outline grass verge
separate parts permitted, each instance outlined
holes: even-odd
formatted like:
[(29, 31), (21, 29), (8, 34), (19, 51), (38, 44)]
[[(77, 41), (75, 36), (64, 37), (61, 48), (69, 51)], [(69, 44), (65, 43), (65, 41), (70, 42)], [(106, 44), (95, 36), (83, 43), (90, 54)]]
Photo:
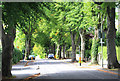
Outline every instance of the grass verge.
[[(107, 46), (103, 46), (103, 59), (106, 60), (107, 60)], [(120, 61), (120, 45), (118, 48), (116, 45), (116, 48), (117, 60)], [(98, 47), (98, 52), (101, 52), (101, 46)]]

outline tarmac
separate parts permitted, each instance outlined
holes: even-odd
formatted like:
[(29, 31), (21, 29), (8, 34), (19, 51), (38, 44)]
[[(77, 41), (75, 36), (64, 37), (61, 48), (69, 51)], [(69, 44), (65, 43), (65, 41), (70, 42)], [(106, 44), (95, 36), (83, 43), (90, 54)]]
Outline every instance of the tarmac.
[[(12, 75), (17, 77), (13, 78), (16, 79), (25, 79), (31, 76), (33, 76), (39, 74), (39, 72), (35, 69), (39, 68), (36, 66), (32, 67), (28, 65), (34, 63), (34, 61), (21, 60), (20, 62), (12, 66)], [(109, 72), (111, 73), (120, 75), (120, 69), (113, 69), (111, 70), (103, 67), (99, 65), (90, 65), (90, 62), (82, 63), (80, 67), (80, 64), (76, 62), (75, 63), (71, 63), (72, 64), (77, 67), (80, 68), (90, 68), (95, 69), (100, 71)], [(70, 60), (66, 59), (64, 60), (63, 61), (63, 62), (70, 63), (70, 62), (68, 61)]]

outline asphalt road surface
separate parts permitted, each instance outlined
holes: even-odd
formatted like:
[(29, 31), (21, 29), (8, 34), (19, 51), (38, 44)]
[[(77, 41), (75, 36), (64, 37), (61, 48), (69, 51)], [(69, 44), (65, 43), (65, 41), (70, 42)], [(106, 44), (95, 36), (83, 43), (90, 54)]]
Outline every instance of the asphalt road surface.
[[(12, 74), (18, 77), (18, 79), (23, 78), (27, 78), (25, 77), (31, 76), (35, 74), (40, 73), (40, 75), (33, 78), (36, 79), (118, 79), (118, 75), (116, 75), (114, 74), (101, 71), (99, 71), (93, 68), (84, 67), (78, 66), (74, 64), (70, 63), (67, 63), (71, 60), (70, 59), (66, 60), (62, 60), (46, 59), (37, 59), (39, 60), (35, 60), (34, 62), (30, 62), (29, 61), (28, 66), (24, 67), (19, 65), (19, 69), (16, 67), (18, 67), (17, 65), (13, 66)], [(21, 70), (20, 68), (21, 66)]]

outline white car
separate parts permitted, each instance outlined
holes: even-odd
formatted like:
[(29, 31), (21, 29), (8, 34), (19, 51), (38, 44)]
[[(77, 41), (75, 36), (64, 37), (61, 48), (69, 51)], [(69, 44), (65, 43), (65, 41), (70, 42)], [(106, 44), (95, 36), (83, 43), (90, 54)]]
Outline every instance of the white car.
[(35, 60), (35, 55), (29, 55), (29, 60)]
[(49, 54), (48, 57), (48, 59), (54, 59), (54, 54)]

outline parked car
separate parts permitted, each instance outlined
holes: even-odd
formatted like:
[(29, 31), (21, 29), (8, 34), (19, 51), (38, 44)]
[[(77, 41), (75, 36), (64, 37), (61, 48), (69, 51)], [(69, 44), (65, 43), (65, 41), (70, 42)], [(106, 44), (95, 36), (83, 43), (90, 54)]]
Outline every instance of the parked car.
[(29, 60), (35, 60), (35, 55), (29, 55)]
[(48, 57), (48, 59), (54, 59), (54, 54), (49, 54)]

